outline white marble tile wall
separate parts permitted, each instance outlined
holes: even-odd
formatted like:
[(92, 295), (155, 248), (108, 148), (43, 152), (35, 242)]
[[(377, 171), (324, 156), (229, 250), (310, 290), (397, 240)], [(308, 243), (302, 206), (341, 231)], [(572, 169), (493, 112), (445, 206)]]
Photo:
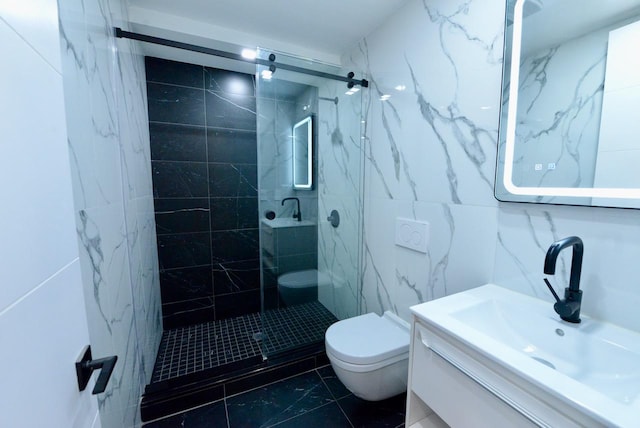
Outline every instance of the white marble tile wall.
[(134, 43), (113, 38), (113, 26), (126, 27), (126, 2), (119, 0), (105, 0), (86, 3), (80, 0), (60, 0), (62, 59), (76, 218), (76, 225), (91, 340), (94, 356), (117, 354), (119, 359), (107, 392), (98, 397), (102, 426), (129, 427), (139, 425), (139, 401), (145, 384), (149, 382), (162, 330), (160, 315), (160, 295), (151, 180), (144, 62)]
[[(392, 310), (408, 320), (411, 305), (491, 281), (496, 242), (498, 205), (493, 196), (493, 188), (501, 81), (504, 4), (487, 0), (471, 1), (415, 1), (408, 3), (345, 58), (346, 62), (366, 71), (370, 78), (371, 87), (368, 91), (365, 157), (365, 205), (362, 304), (361, 312)], [(424, 254), (394, 246), (395, 220), (397, 216), (430, 222), (431, 232), (428, 253)]]
[[(542, 282), (544, 255), (552, 241), (572, 235), (580, 236), (586, 244), (582, 283), (585, 314), (640, 330), (640, 317), (636, 314), (640, 296), (638, 264), (634, 262), (640, 257), (640, 210), (526, 204), (498, 203), (493, 199), (493, 182), (501, 84), (501, 65), (504, 4), (485, 0), (446, 1), (442, 0), (416, 0), (410, 2), (345, 58), (367, 70), (372, 82), (367, 128), (364, 269), (362, 312), (392, 309), (406, 318), (408, 306), (416, 303), (477, 286), (490, 281), (532, 295), (549, 298)], [(398, 216), (427, 221), (431, 224), (430, 254), (424, 255), (393, 246), (394, 220)], [(568, 281), (568, 251), (554, 281), (560, 287)], [(392, 96), (386, 101), (379, 101), (384, 94)], [(393, 88), (400, 85), (406, 86), (404, 92)]]
[(63, 81), (58, 40), (58, 14), (55, 0), (25, 2), (0, 1), (0, 55), (4, 59), (0, 71), (0, 92), (4, 99), (0, 106), (0, 150), (0, 190), (3, 208), (0, 213), (0, 337), (2, 342), (0, 356), (0, 426), (46, 426), (93, 427), (98, 413), (97, 401), (91, 394), (92, 383), (84, 392), (79, 392), (73, 363), (89, 340), (73, 215), (73, 205), (64, 108)]
[[(333, 99), (338, 98), (338, 103), (320, 99), (318, 106), (317, 143), (318, 239), (318, 270), (327, 281), (320, 281), (319, 300), (326, 307), (339, 319), (351, 317), (358, 314), (360, 279), (359, 265), (361, 255), (362, 209), (362, 178), (363, 164), (361, 132), (362, 106), (360, 93), (346, 95), (347, 88), (345, 82), (325, 81), (319, 88), (319, 97)], [(340, 224), (338, 228), (334, 228), (327, 219), (332, 210), (337, 210), (340, 216)]]
[[(262, 80), (258, 81), (257, 101), (258, 119), (258, 139), (260, 187), (260, 214), (262, 219), (266, 210), (273, 210), (279, 218), (285, 217), (292, 218), (296, 206), (292, 203), (280, 204), (283, 199), (289, 197), (295, 197), (299, 198), (304, 220), (317, 221), (317, 193), (315, 189), (308, 191), (297, 191), (292, 188), (292, 126), (303, 117), (305, 112), (314, 113), (317, 105), (315, 88), (311, 87), (295, 100), (290, 97), (277, 96), (278, 92), (282, 87), (286, 87), (287, 82), (282, 82), (274, 79), (269, 81)], [(303, 106), (310, 105), (311, 109), (303, 110)]]
[[(583, 240), (585, 248), (581, 281), (583, 293), (582, 312), (587, 315), (621, 325), (627, 328), (640, 331), (640, 317), (637, 310), (640, 300), (640, 267), (636, 261), (640, 255), (640, 210), (542, 205), (527, 205), (504, 204), (500, 209), (498, 244), (496, 255), (494, 281), (520, 292), (546, 299), (551, 303), (553, 299), (542, 280), (545, 276), (543, 272), (544, 258), (549, 245), (556, 240), (575, 234)], [(568, 284), (572, 250), (565, 250), (555, 276), (547, 276), (560, 295)]]

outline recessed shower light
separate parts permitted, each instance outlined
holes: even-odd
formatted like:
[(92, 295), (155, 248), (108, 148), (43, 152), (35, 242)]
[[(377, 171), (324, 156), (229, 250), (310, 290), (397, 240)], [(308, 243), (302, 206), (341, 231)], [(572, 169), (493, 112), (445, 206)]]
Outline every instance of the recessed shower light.
[(241, 55), (243, 58), (252, 60), (256, 59), (257, 55), (257, 52), (254, 50), (245, 48), (245, 49), (242, 50)]

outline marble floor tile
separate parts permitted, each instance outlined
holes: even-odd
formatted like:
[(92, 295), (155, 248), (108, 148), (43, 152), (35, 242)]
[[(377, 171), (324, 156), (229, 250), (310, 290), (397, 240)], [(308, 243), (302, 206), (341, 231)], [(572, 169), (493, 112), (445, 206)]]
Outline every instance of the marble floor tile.
[(272, 426), (284, 421), (311, 411), (334, 401), (329, 391), (318, 374), (313, 371), (226, 399), (230, 428), (239, 428), (243, 427), (252, 428)]
[(308, 428), (324, 428), (328, 427), (335, 428), (351, 428), (352, 426), (338, 405), (334, 402), (301, 415), (273, 426), (279, 428), (297, 428), (301, 427)]
[(351, 393), (342, 383), (338, 378), (331, 365), (317, 369), (317, 371), (335, 399), (337, 400), (345, 397), (351, 394)]
[(175, 415), (155, 421), (144, 424), (144, 428), (194, 428), (227, 427), (228, 425), (224, 399), (216, 402), (191, 410)]
[(273, 383), (266, 386), (230, 397), (196, 409), (145, 424), (143, 428), (207, 428), (211, 427), (232, 428), (268, 428), (272, 427), (285, 428), (308, 428), (323, 427), (338, 428), (345, 427), (398, 428), (404, 426), (406, 395), (402, 394), (379, 402), (368, 402), (360, 399), (351, 394), (336, 376), (330, 365)]

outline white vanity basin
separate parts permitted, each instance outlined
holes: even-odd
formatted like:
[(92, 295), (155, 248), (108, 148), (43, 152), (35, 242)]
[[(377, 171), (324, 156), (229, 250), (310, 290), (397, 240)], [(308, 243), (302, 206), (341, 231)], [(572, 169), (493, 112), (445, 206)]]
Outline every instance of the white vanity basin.
[(315, 222), (309, 220), (305, 220), (299, 221), (296, 219), (285, 217), (279, 217), (272, 220), (264, 219), (261, 221), (267, 226), (273, 228), (299, 227), (302, 226), (312, 226), (316, 224)]
[[(428, 347), (539, 425), (554, 425), (544, 413), (552, 408), (563, 414), (574, 413), (571, 419), (586, 417), (578, 424), (587, 423), (609, 426), (640, 426), (640, 334), (584, 316), (580, 325), (562, 321), (554, 311), (552, 303), (520, 294), (492, 284), (412, 307), (412, 311), (427, 327), (422, 334), (422, 341)], [(529, 395), (539, 400), (543, 404), (528, 405)]]

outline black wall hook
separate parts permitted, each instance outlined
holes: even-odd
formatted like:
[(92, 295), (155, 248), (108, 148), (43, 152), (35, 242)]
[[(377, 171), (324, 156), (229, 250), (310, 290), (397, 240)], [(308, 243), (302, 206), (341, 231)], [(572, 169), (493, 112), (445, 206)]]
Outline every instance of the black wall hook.
[(92, 360), (91, 350), (90, 346), (86, 346), (75, 364), (79, 390), (84, 391), (94, 370), (100, 369), (101, 371), (92, 392), (93, 396), (94, 395), (104, 392), (114, 369), (117, 360), (117, 356), (106, 357), (100, 359)]

